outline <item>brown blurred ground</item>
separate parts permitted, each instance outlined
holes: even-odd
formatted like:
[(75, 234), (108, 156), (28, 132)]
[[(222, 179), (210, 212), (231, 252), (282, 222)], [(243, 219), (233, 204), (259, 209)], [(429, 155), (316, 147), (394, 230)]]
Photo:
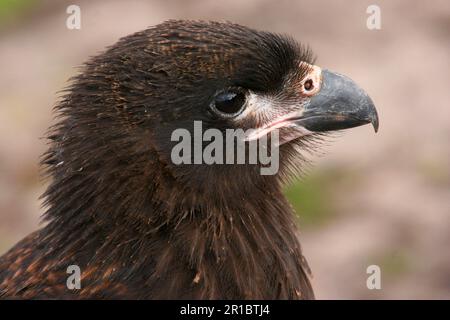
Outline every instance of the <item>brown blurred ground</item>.
[[(57, 91), (64, 87), (67, 79), (76, 72), (75, 67), (120, 37), (171, 18), (232, 21), (260, 29), (291, 34), (299, 41), (309, 43), (318, 57), (317, 64), (348, 75), (369, 92), (378, 108), (380, 116), (380, 132), (375, 136), (368, 126), (343, 133), (326, 148), (326, 156), (317, 159), (312, 177), (321, 176), (318, 183), (305, 181), (304, 189), (315, 188), (316, 206), (326, 201), (327, 212), (320, 221), (304, 222), (302, 229), (302, 244), (314, 274), (314, 284), (317, 298), (450, 298), (450, 81), (450, 2), (444, 0), (427, 3), (420, 1), (239, 1), (228, 1), (37, 1), (29, 12), (9, 21), (0, 21), (0, 254), (28, 233), (38, 227), (39, 216), (42, 212), (38, 198), (45, 186), (39, 179), (37, 160), (45, 148), (45, 141), (40, 139), (52, 121), (51, 109), (57, 100)], [(83, 28), (79, 31), (72, 31), (65, 28), (66, 6), (74, 3), (81, 6)], [(373, 263), (382, 268), (382, 290), (369, 291), (366, 287), (366, 267)], [(372, 32), (366, 28), (366, 7), (375, 3), (381, 7), (382, 30)]]

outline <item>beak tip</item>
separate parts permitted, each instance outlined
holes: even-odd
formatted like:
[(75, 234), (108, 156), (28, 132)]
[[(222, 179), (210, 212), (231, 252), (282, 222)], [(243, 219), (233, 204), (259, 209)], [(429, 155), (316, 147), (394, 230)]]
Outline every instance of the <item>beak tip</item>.
[(375, 133), (377, 133), (379, 129), (379, 120), (377, 111), (372, 101), (370, 99), (370, 105), (369, 109), (370, 109), (369, 115), (369, 119), (374, 129)]
[(376, 116), (373, 118), (372, 118), (371, 122), (374, 129), (375, 133), (377, 133), (379, 129), (379, 124), (378, 117)]

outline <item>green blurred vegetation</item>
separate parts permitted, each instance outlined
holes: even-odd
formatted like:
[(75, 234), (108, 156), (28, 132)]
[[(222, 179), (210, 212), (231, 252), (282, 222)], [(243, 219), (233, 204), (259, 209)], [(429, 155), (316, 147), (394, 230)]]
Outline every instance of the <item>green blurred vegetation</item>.
[(378, 255), (375, 259), (371, 259), (371, 261), (379, 261), (378, 264), (381, 270), (383, 275), (389, 278), (397, 278), (403, 276), (411, 270), (412, 266), (411, 264), (412, 262), (406, 251), (398, 250), (391, 250)]
[(438, 187), (445, 187), (450, 186), (450, 169), (446, 161), (449, 161), (446, 159), (424, 159), (419, 161), (417, 165), (418, 170), (426, 181)]
[(37, 0), (0, 0), (0, 27), (17, 20), (32, 10), (38, 2)]
[(324, 222), (329, 219), (332, 214), (332, 207), (329, 202), (330, 198), (329, 188), (324, 184), (328, 182), (324, 174), (317, 173), (308, 177), (307, 179), (296, 181), (285, 189), (285, 194), (295, 210), (303, 226), (311, 226), (320, 225)]
[(285, 188), (285, 194), (292, 205), (296, 212), (302, 227), (312, 227), (321, 226), (330, 221), (338, 214), (339, 210), (336, 205), (337, 197), (337, 190), (350, 190), (358, 185), (358, 182), (362, 180), (359, 172), (345, 167), (335, 166), (311, 172), (304, 179), (298, 180)]

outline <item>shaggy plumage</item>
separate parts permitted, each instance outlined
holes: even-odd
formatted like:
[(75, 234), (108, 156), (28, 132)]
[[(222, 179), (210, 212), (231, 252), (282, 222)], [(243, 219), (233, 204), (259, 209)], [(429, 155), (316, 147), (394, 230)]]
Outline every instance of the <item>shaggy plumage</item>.
[[(0, 259), (0, 298), (41, 298), (236, 299), (314, 299), (308, 276), (309, 270), (302, 253), (292, 210), (282, 193), (281, 186), (290, 169), (301, 166), (298, 150), (307, 147), (315, 134), (299, 136), (280, 147), (280, 172), (273, 176), (262, 176), (258, 165), (173, 165), (170, 156), (172, 147), (171, 134), (177, 128), (191, 128), (193, 120), (201, 120), (205, 128), (257, 128), (267, 123), (269, 114), (252, 114), (238, 121), (213, 113), (210, 107), (218, 91), (236, 87), (272, 101), (278, 113), (286, 113), (296, 106), (306, 107), (307, 97), (298, 89), (310, 71), (313, 61), (311, 52), (289, 38), (228, 23), (181, 21), (170, 21), (123, 38), (104, 52), (87, 62), (56, 107), (58, 121), (48, 134), (49, 148), (42, 161), (51, 182), (44, 196), (46, 225), (20, 242)], [(66, 286), (68, 265), (79, 265), (82, 275), (80, 290), (69, 290)]]

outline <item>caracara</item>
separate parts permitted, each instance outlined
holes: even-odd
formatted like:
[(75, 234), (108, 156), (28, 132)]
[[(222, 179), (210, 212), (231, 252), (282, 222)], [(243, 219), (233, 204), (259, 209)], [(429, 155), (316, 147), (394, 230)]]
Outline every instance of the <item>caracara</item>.
[[(237, 24), (193, 21), (169, 21), (121, 39), (103, 53), (89, 60), (73, 79), (55, 110), (58, 120), (48, 133), (49, 148), (41, 161), (51, 181), (44, 195), (44, 226), (21, 241), (0, 258), (0, 298), (125, 299), (313, 299), (314, 295), (309, 279), (309, 269), (302, 253), (293, 212), (281, 189), (288, 176), (303, 167), (302, 151), (308, 149), (327, 132), (349, 128), (369, 123), (378, 128), (377, 112), (369, 96), (347, 77), (316, 67), (310, 50), (286, 36), (254, 30)], [(279, 170), (274, 174), (261, 174), (262, 163), (175, 163), (171, 157), (175, 144), (172, 134), (177, 128), (192, 132), (195, 121), (202, 123), (203, 130), (254, 129), (244, 144), (278, 130)], [(81, 272), (80, 287), (72, 288), (67, 284), (69, 266), (77, 266)], [(200, 152), (208, 144), (204, 141), (200, 146)]]

